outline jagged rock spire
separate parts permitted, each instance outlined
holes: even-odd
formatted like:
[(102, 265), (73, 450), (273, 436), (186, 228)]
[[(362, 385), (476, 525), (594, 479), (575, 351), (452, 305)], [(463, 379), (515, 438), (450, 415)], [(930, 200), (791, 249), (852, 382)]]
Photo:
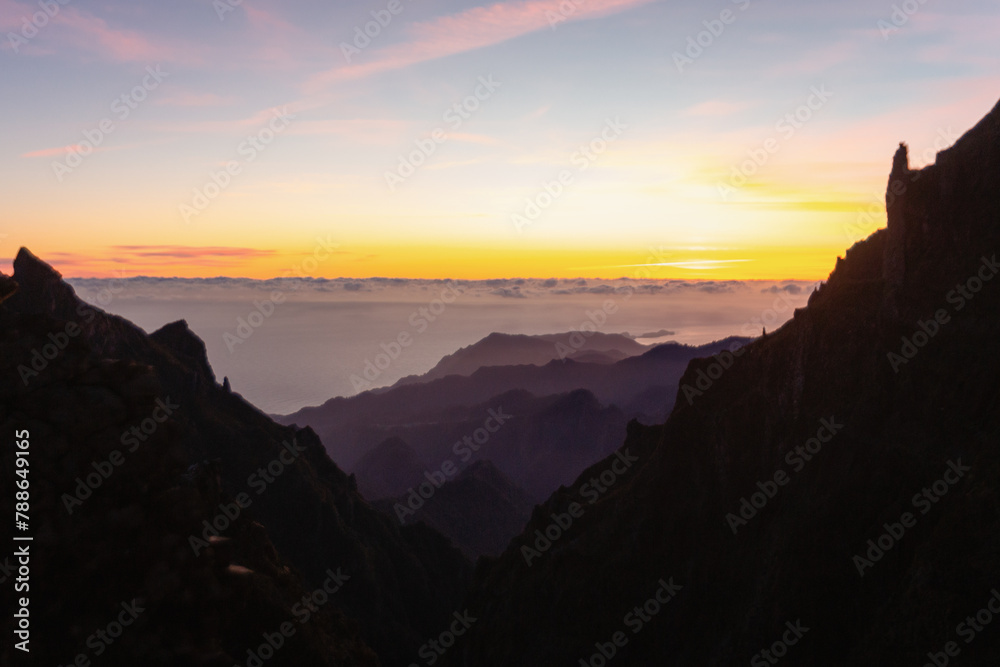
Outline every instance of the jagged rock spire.
[(895, 175), (908, 173), (910, 171), (908, 159), (908, 145), (904, 142), (900, 142), (899, 147), (896, 152), (893, 159), (892, 174)]

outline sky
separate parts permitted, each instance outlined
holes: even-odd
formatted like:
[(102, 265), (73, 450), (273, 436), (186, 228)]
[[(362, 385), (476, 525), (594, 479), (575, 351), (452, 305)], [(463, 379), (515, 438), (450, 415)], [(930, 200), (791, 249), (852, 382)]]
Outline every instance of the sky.
[(697, 280), (823, 280), (847, 247), (885, 224), (884, 191), (897, 142), (909, 142), (912, 166), (924, 166), (990, 110), (1000, 97), (1000, 12), (994, 0), (879, 2), (580, 0), (459, 1), (455, 0), (357, 0), (347, 3), (306, 0), (0, 1), (1, 171), (4, 199), (0, 228), (0, 270), (7, 272), (19, 246), (26, 246), (67, 276), (397, 277), (435, 279), (618, 277)]

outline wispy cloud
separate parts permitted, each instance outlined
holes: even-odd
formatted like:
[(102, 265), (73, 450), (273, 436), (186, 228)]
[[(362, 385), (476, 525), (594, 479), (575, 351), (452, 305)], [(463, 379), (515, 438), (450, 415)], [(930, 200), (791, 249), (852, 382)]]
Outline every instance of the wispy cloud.
[(62, 146), (42, 149), (22, 153), (19, 157), (26, 158), (41, 158), (62, 156), (74, 151), (79, 150), (80, 144), (70, 144)]
[[(49, 20), (51, 25), (37, 38), (22, 47), (25, 53), (48, 54), (69, 50), (93, 54), (110, 61), (148, 64), (162, 62), (196, 64), (202, 63), (205, 49), (197, 45), (166, 38), (150, 36), (135, 30), (112, 26), (104, 19), (82, 9), (72, 6), (65, 6)], [(11, 5), (19, 7), (22, 14), (27, 14), (28, 5), (4, 2), (0, 14), (4, 23), (18, 9), (11, 9)]]
[[(408, 30), (411, 40), (373, 52), (370, 62), (335, 67), (312, 77), (306, 84), (306, 92), (315, 93), (335, 83), (355, 79), (497, 44), (532, 32), (551, 28), (551, 15), (563, 16), (560, 0), (527, 0), (520, 2), (500, 2), (484, 7), (477, 7), (455, 14), (411, 25)], [(651, 3), (654, 0), (589, 0), (576, 5), (576, 10), (565, 18), (570, 21), (596, 18)]]
[(601, 266), (579, 267), (573, 267), (569, 270), (583, 270), (606, 269), (650, 267), (670, 267), (703, 271), (721, 269), (732, 263), (742, 263), (754, 261), (750, 259), (696, 259), (684, 261), (647, 263)]
[(146, 258), (157, 258), (157, 257), (186, 260), (212, 258), (238, 258), (242, 259), (274, 256), (277, 251), (268, 249), (260, 249), (224, 246), (191, 246), (169, 245), (117, 245), (110, 248), (115, 252), (127, 256)]
[[(61, 157), (72, 152), (80, 152), (83, 147), (81, 144), (70, 144), (62, 146), (42, 149), (22, 153), (19, 157), (26, 158), (38, 158)], [(166, 140), (149, 141), (135, 142), (113, 146), (87, 146), (88, 152), (82, 154), (88, 155), (91, 153), (100, 153), (124, 150), (165, 143)]]

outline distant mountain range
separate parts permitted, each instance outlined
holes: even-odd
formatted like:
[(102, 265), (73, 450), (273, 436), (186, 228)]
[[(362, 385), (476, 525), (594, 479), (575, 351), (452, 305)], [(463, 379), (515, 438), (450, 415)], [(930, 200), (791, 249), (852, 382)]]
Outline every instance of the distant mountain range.
[[(737, 348), (751, 339), (735, 337), (697, 347), (672, 343), (646, 348), (621, 335), (607, 335), (603, 342), (626, 347), (626, 355), (646, 349), (644, 353), (614, 361), (609, 358), (617, 348), (610, 347), (583, 352), (609, 355), (600, 361), (579, 362), (569, 358), (559, 360), (554, 337), (510, 336), (495, 334), (451, 357), (472, 374), (437, 377), (439, 370), (417, 378), (407, 378), (393, 387), (352, 396), (334, 398), (317, 407), (305, 408), (291, 415), (275, 417), (280, 423), (310, 425), (328, 444), (330, 455), (348, 470), (355, 471), (361, 457), (392, 435), (409, 443), (423, 463), (431, 466), (452, 449), (454, 442), (475, 430), (473, 424), (486, 418), (486, 409), (500, 407), (500, 396), (514, 391), (525, 411), (538, 412), (555, 396), (584, 389), (602, 406), (618, 408), (624, 420), (639, 419), (651, 422), (660, 421), (671, 407), (676, 394), (676, 382), (691, 359)], [(505, 358), (521, 361), (526, 357), (545, 360), (547, 354), (555, 357), (543, 365), (524, 364), (501, 366), (488, 365), (498, 344), (508, 350)], [(499, 466), (529, 489), (533, 473)]]
[[(216, 381), (201, 341), (180, 321), (150, 333), (81, 301), (52, 268), (22, 248), (10, 277), (0, 274), (0, 422), (8, 443), (0, 451), (0, 514), (29, 513), (30, 589), (31, 661), (36, 664), (333, 666), (564, 667), (583, 665), (944, 665), (992, 667), (1000, 658), (996, 605), (1000, 580), (1000, 104), (932, 165), (910, 170), (905, 145), (896, 152), (887, 188), (888, 226), (850, 248), (823, 285), (784, 327), (752, 341), (730, 340), (695, 349), (669, 344), (636, 353), (615, 347), (586, 353), (626, 357), (477, 367), (475, 349), (447, 362), (467, 371), (334, 400), (288, 417), (319, 429), (278, 424)], [(25, 603), (6, 594), (0, 601), (0, 665), (14, 664), (15, 611)], [(20, 564), (0, 553), (0, 584), (10, 586)], [(29, 479), (30, 509), (18, 505), (16, 482)], [(510, 340), (482, 345), (491, 360)], [(137, 622), (111, 633), (124, 616)], [(368, 502), (359, 487), (385, 498)]]
[(424, 383), (451, 375), (469, 376), (480, 368), (492, 366), (544, 365), (554, 360), (567, 358), (594, 363), (609, 363), (640, 354), (650, 349), (625, 335), (588, 331), (533, 336), (513, 334), (493, 333), (474, 344), (463, 348), (445, 357), (428, 372), (418, 376), (407, 376), (396, 382), (394, 386), (417, 383)]
[[(583, 470), (616, 449), (633, 418), (653, 423), (663, 419), (673, 402), (676, 383), (691, 359), (738, 349), (751, 339), (732, 338), (695, 348), (675, 343), (646, 347), (620, 334), (594, 334), (588, 338), (572, 333), (537, 336), (494, 334), (447, 357), (425, 376), (405, 378), (390, 388), (332, 400), (317, 408), (308, 408), (277, 420), (284, 423), (308, 425), (319, 433), (332, 458), (356, 475), (360, 491), (368, 498), (381, 501), (403, 497), (434, 481), (451, 481), (472, 462), (487, 460), (523, 494), (524, 502), (540, 502), (562, 485), (570, 483)], [(448, 493), (435, 498), (432, 507), (417, 517), (440, 529), (471, 556), (494, 555), (524, 526), (510, 519), (511, 508), (497, 503), (498, 515), (489, 514), (490, 504), (475, 503), (486, 512), (478, 522), (462, 523), (463, 535), (450, 531), (451, 522), (428, 520), (435, 510), (439, 516), (462, 511), (462, 506), (445, 511), (446, 498), (463, 499), (462, 494)], [(478, 538), (467, 535), (477, 525), (487, 532)], [(507, 526), (506, 541), (495, 537)], [(565, 352), (571, 351), (586, 361), (575, 360)], [(510, 415), (491, 421), (491, 414)], [(469, 373), (444, 375), (451, 370)]]

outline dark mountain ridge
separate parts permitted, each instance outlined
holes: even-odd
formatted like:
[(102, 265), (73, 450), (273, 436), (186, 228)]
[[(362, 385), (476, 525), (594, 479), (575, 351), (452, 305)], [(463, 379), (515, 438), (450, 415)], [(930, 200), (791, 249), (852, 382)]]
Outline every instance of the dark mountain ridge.
[[(692, 361), (680, 383), (694, 388), (704, 373), (713, 379), (688, 401), (680, 397), (663, 427), (632, 425), (620, 453), (638, 460), (590, 504), (584, 488), (615, 464), (614, 456), (597, 463), (535, 511), (524, 533), (496, 561), (480, 561), (469, 606), (480, 621), (465, 642), (445, 657), (447, 665), (566, 667), (615, 660), (622, 664), (722, 665), (774, 663), (779, 655), (796, 665), (947, 664), (960, 650), (961, 665), (995, 665), (1000, 655), (1000, 634), (992, 626), (969, 632), (1000, 582), (1000, 282), (1000, 105), (923, 170), (909, 170), (904, 147), (897, 153), (887, 189), (888, 226), (848, 250), (828, 279), (786, 325), (746, 346), (731, 367), (720, 372), (714, 359)], [(646, 601), (648, 614), (644, 623), (631, 610)]]
[[(70, 660), (115, 605), (139, 597), (148, 605), (149, 626), (138, 627), (114, 664), (234, 664), (284, 621), (294, 621), (295, 600), (325, 584), (331, 572), (348, 575), (319, 616), (323, 622), (309, 623), (269, 664), (377, 664), (371, 646), (385, 665), (407, 665), (427, 637), (436, 636), (460, 602), (471, 567), (442, 536), (423, 526), (405, 526), (372, 508), (357, 492), (355, 482), (331, 461), (314, 431), (280, 425), (215, 382), (202, 342), (180, 321), (149, 335), (125, 320), (82, 302), (53, 269), (22, 248), (14, 263), (13, 279), (0, 275), (0, 363), (0, 420), (7, 432), (31, 432), (32, 510), (38, 577), (32, 582), (38, 659), (53, 664)], [(1, 508), (13, 515), (11, 475), (3, 475)], [(14, 449), (5, 446), (1, 468), (14, 470)], [(3, 632), (8, 633), (11, 615), (4, 613)], [(204, 521), (227, 527), (213, 530)]]

